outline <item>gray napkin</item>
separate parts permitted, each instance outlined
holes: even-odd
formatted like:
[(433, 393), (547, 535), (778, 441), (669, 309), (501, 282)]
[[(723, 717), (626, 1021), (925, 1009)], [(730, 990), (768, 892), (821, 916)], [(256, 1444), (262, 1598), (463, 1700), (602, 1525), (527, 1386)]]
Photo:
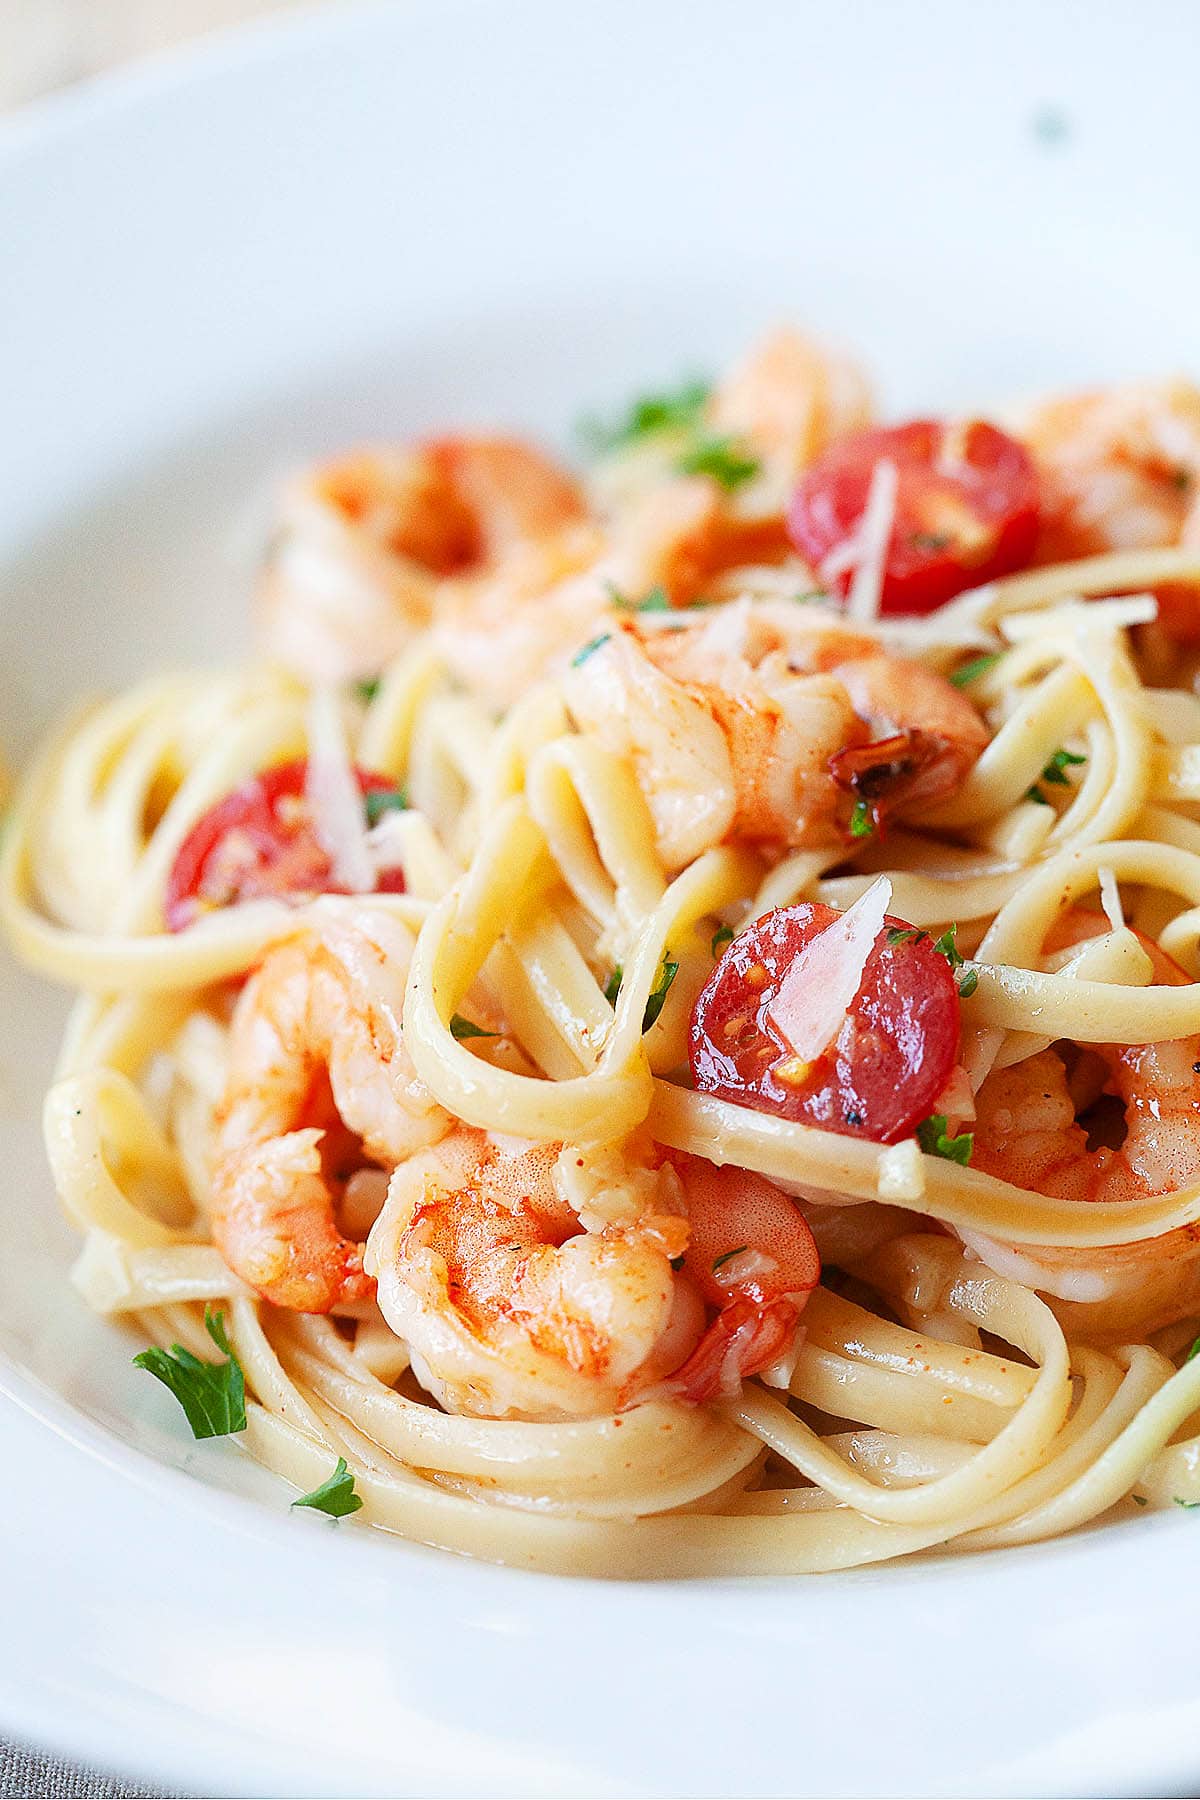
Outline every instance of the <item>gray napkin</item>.
[(72, 1766), (31, 1748), (0, 1740), (0, 1800), (173, 1800), (163, 1790), (93, 1769)]

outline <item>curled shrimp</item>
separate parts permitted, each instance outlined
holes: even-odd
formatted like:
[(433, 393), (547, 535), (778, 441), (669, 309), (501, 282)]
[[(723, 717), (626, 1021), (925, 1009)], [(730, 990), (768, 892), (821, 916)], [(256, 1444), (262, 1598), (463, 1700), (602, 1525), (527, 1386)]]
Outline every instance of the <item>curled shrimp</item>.
[[(1055, 1046), (987, 1076), (977, 1096), (973, 1166), (1021, 1187), (1068, 1201), (1132, 1202), (1170, 1193), (1200, 1179), (1200, 1036), (1141, 1045)], [(1094, 1329), (1151, 1331), (1200, 1309), (1200, 1228), (1185, 1226), (1153, 1239), (1098, 1249), (977, 1244), (986, 1261), (1087, 1312)], [(1062, 949), (1108, 929), (1102, 918), (1077, 911), (1050, 942)], [(1138, 934), (1159, 983), (1186, 984), (1187, 976), (1156, 944)]]
[(792, 328), (783, 326), (767, 335), (715, 389), (708, 406), (708, 421), (714, 431), (738, 436), (759, 455), (767, 468), (784, 504), (798, 475), (837, 438), (868, 426), (872, 415), (870, 388), (857, 365)]
[(572, 478), (528, 445), (504, 438), (459, 437), (408, 448), (365, 448), (323, 465), (294, 481), (284, 493), (277, 531), (260, 586), (260, 633), (268, 653), (303, 675), (329, 682), (373, 674), (432, 621), (440, 581), (467, 571), (491, 568), (518, 544), (543, 537), (582, 517), (585, 505)]
[(406, 927), (389, 917), (362, 912), (352, 921), (327, 917), (271, 950), (239, 996), (232, 1024), (226, 1089), (217, 1116), (211, 1203), (212, 1236), (230, 1268), (273, 1304), (315, 1313), (370, 1298), (375, 1285), (363, 1270), (362, 1246), (344, 1237), (334, 1216), (340, 1160), (361, 1163), (356, 1137), (366, 1157), (388, 1168), (443, 1134), (450, 1122), (415, 1073), (402, 1042), (400, 1022), (405, 978), (413, 942)]
[(837, 843), (855, 803), (861, 802), (876, 823), (955, 791), (988, 741), (987, 728), (972, 706), (952, 685), (917, 662), (885, 653), (876, 640), (831, 622), (804, 623), (794, 603), (731, 603), (709, 619), (664, 633), (623, 621), (564, 678), (564, 692), (575, 721), (617, 754), (629, 755), (654, 821), (660, 853), (668, 869), (679, 868), (705, 849), (730, 837), (787, 848)]
[[(698, 1401), (735, 1389), (740, 1378), (781, 1360), (795, 1337), (800, 1308), (820, 1269), (799, 1208), (759, 1177), (713, 1169), (693, 1158), (656, 1163), (652, 1153), (631, 1157), (618, 1147), (586, 1153), (568, 1146), (505, 1139), (463, 1127), (398, 1170), (368, 1244), (367, 1265), (377, 1278), (379, 1303), (392, 1328), (410, 1347), (415, 1374), (452, 1411), (493, 1417), (564, 1418), (597, 1416), (666, 1393)], [(792, 1225), (790, 1238), (771, 1212), (770, 1196)], [(706, 1301), (717, 1316), (706, 1326)]]
[(1185, 544), (1200, 545), (1200, 389), (1180, 379), (1157, 382), (1139, 382), (1062, 398), (1036, 408), (1025, 420), (1022, 433), (1039, 466), (1042, 488), (1042, 529), (1038, 560), (1059, 561), (1105, 551)]

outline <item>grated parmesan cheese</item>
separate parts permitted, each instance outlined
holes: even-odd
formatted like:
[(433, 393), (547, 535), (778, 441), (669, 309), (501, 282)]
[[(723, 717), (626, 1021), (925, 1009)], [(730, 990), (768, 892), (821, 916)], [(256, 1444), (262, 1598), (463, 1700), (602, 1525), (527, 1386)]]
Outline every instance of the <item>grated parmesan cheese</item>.
[(337, 884), (352, 893), (372, 892), (376, 886), (376, 862), (368, 844), (364, 802), (351, 759), (335, 690), (324, 686), (314, 689), (308, 713), (308, 756), (305, 790), (317, 839), (331, 859), (331, 872)]
[(847, 600), (847, 615), (859, 623), (869, 622), (878, 618), (887, 556), (893, 530), (899, 475), (895, 463), (882, 457), (875, 465), (866, 504), (856, 537), (855, 571)]
[(1102, 907), (1113, 931), (1117, 932), (1123, 930), (1126, 924), (1119, 890), (1113, 869), (1101, 866), (1098, 870), (1099, 888)]
[(839, 919), (810, 941), (790, 965), (764, 1017), (791, 1055), (809, 1063), (815, 1061), (836, 1038), (861, 984), (866, 964), (892, 900), (892, 883), (882, 875)]

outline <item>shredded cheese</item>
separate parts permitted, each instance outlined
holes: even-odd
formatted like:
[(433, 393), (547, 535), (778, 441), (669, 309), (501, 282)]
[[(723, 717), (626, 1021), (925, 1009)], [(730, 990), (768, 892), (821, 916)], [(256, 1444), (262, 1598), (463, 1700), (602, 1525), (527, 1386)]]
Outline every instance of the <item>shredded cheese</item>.
[(788, 969), (765, 1013), (766, 1021), (791, 1056), (810, 1063), (816, 1060), (836, 1038), (861, 984), (865, 966), (892, 900), (892, 883), (882, 875), (840, 918), (808, 942)]
[(314, 832), (331, 861), (331, 872), (337, 884), (351, 893), (371, 892), (376, 888), (376, 862), (368, 843), (364, 803), (351, 759), (335, 689), (322, 686), (313, 691), (308, 717), (308, 756), (305, 793), (311, 809)]
[(1126, 924), (1119, 890), (1113, 869), (1101, 866), (1098, 870), (1099, 890), (1103, 909), (1114, 933), (1123, 930)]
[(1054, 631), (1111, 631), (1155, 620), (1158, 614), (1158, 603), (1153, 594), (1146, 593), (1101, 600), (1070, 599), (1046, 610), (1014, 613), (998, 620), (997, 625), (1002, 634), (1012, 643)]
[(847, 601), (847, 615), (857, 622), (873, 621), (879, 614), (887, 554), (893, 530), (898, 483), (896, 463), (882, 457), (875, 465), (866, 503), (858, 531), (854, 573)]

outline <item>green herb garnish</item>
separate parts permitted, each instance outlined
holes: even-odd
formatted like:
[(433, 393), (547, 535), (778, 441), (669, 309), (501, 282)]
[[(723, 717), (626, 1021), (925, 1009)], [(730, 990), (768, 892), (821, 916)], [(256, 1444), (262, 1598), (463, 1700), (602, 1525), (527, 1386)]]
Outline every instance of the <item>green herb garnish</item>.
[(615, 609), (626, 612), (643, 613), (669, 612), (674, 610), (668, 594), (662, 585), (655, 585), (641, 600), (634, 600), (625, 594), (614, 583), (608, 583), (611, 604)]
[(196, 1439), (227, 1435), (247, 1429), (244, 1374), (225, 1332), (223, 1312), (205, 1306), (204, 1323), (208, 1335), (227, 1359), (224, 1363), (205, 1362), (177, 1343), (168, 1351), (158, 1347), (147, 1348), (132, 1359), (135, 1366), (150, 1373), (170, 1390), (182, 1407)]
[(912, 548), (935, 554), (939, 553), (949, 548), (953, 542), (953, 538), (946, 534), (926, 532), (918, 532), (911, 534), (908, 541)]
[(649, 1031), (659, 1018), (667, 996), (679, 969), (679, 962), (663, 959), (654, 985), (649, 994), (643, 1015), (642, 1028), (643, 1033)]
[[(1051, 785), (1070, 787), (1071, 783), (1065, 772), (1067, 767), (1083, 765), (1087, 760), (1086, 755), (1073, 753), (1061, 747), (1052, 756), (1046, 764), (1039, 779)], [(1051, 804), (1039, 785), (1035, 784), (1027, 790), (1026, 798), (1045, 805)]]
[(978, 973), (975, 969), (968, 969), (958, 981), (958, 991), (961, 999), (969, 998), (977, 989), (979, 978)]
[(1136, 1494), (1131, 1494), (1131, 1498), (1134, 1504), (1144, 1508), (1148, 1503), (1146, 1497)]
[(908, 943), (915, 943), (926, 938), (928, 934), (917, 928), (889, 928), (887, 934), (887, 944), (893, 946)]
[(711, 392), (710, 383), (694, 378), (682, 382), (676, 389), (649, 393), (634, 400), (624, 418), (610, 427), (591, 420), (583, 421), (579, 433), (594, 452), (603, 453), (623, 448), (668, 429), (690, 429), (696, 425)]
[(994, 652), (980, 655), (963, 665), (949, 676), (950, 682), (958, 688), (963, 688), (971, 684), (985, 674), (1000, 661), (1002, 652)]
[(381, 686), (381, 678), (375, 678), (360, 680), (354, 684), (354, 690), (356, 694), (363, 702), (368, 704), (374, 700), (378, 693)]
[(733, 939), (734, 933), (730, 926), (724, 924), (713, 935), (711, 941), (711, 953), (714, 958), (719, 956)]
[(456, 1040), (488, 1038), (497, 1037), (498, 1033), (483, 1028), (459, 1013), (453, 1013), (449, 1023), (449, 1029)]
[(596, 636), (575, 653), (570, 660), (572, 667), (578, 667), (610, 639), (611, 633), (605, 632)]
[(757, 460), (739, 451), (734, 440), (725, 436), (702, 436), (677, 459), (676, 469), (683, 474), (706, 475), (714, 479), (727, 491), (732, 491), (758, 474), (760, 465)]
[(354, 1477), (350, 1472), (344, 1457), (339, 1457), (333, 1474), (315, 1489), (292, 1502), (292, 1507), (308, 1507), (322, 1512), (333, 1518), (344, 1517), (360, 1509), (364, 1501), (354, 1492)]
[(969, 1164), (973, 1151), (974, 1133), (961, 1133), (952, 1137), (947, 1134), (947, 1119), (945, 1115), (933, 1115), (916, 1127), (919, 1146), (925, 1153), (943, 1158), (965, 1166)]
[(623, 978), (623, 965), (617, 964), (611, 972), (603, 990), (604, 996), (611, 1006), (615, 1007)]
[(869, 806), (865, 799), (860, 798), (855, 803), (850, 815), (849, 826), (850, 836), (856, 839), (864, 838), (873, 834), (875, 827)]
[(1187, 1500), (1177, 1496), (1173, 1498), (1175, 1504), (1186, 1510), (1191, 1510), (1200, 1507), (1200, 1500)]
[(389, 789), (379, 789), (369, 790), (364, 797), (365, 812), (368, 825), (374, 827), (387, 812), (407, 810), (409, 803), (406, 789), (402, 786)]
[[(962, 967), (965, 960), (958, 949), (956, 941), (957, 924), (952, 924), (933, 945), (934, 950), (945, 957), (954, 971)], [(967, 971), (958, 982), (958, 991), (961, 998), (966, 998), (973, 994), (978, 986), (978, 972), (972, 969)]]

